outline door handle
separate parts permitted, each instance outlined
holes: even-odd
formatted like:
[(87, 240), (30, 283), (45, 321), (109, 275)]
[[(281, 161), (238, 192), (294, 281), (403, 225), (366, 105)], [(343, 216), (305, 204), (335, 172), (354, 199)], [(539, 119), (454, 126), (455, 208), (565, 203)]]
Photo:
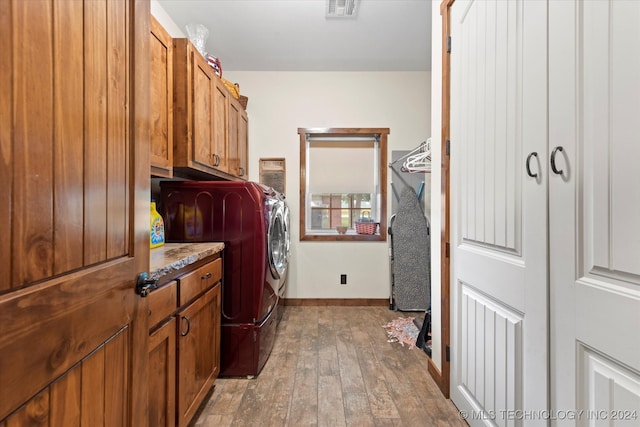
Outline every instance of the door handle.
[(137, 275), (135, 289), (136, 293), (142, 297), (147, 297), (152, 290), (157, 289), (157, 279), (150, 278), (147, 272), (143, 272)]
[(558, 175), (562, 175), (563, 171), (562, 169), (558, 169), (556, 163), (556, 156), (558, 152), (563, 152), (563, 148), (562, 146), (558, 146), (553, 149), (550, 159), (551, 168), (554, 173)]
[(537, 159), (537, 152), (532, 152), (527, 156), (526, 161), (526, 170), (528, 175), (533, 178), (537, 178), (539, 174), (535, 173), (532, 173), (530, 166), (531, 159), (534, 157)]

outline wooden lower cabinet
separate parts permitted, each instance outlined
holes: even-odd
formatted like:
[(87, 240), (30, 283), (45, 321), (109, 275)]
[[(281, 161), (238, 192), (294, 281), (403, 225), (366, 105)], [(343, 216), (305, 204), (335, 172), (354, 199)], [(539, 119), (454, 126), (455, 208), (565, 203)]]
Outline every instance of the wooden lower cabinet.
[(171, 427), (175, 425), (176, 402), (176, 380), (175, 376), (176, 350), (176, 318), (170, 318), (165, 324), (151, 334), (149, 340), (149, 426), (166, 427)]
[(191, 421), (211, 389), (220, 369), (221, 297), (221, 259), (218, 258), (210, 262), (184, 271), (172, 281), (160, 287), (149, 295), (149, 317), (151, 325), (148, 350), (149, 360), (149, 426), (187, 426)]
[(220, 322), (220, 283), (177, 314), (178, 326), (177, 363), (177, 399), (178, 423), (180, 427), (188, 425), (193, 416), (210, 389), (219, 372)]

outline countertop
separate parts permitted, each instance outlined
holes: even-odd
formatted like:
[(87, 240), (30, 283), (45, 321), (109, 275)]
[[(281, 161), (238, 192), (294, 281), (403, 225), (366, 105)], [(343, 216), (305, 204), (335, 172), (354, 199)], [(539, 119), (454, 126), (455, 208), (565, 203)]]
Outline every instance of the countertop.
[(220, 252), (224, 249), (224, 243), (220, 242), (203, 242), (201, 243), (167, 243), (159, 247), (150, 250), (150, 277), (156, 280), (170, 273), (181, 269), (200, 260)]

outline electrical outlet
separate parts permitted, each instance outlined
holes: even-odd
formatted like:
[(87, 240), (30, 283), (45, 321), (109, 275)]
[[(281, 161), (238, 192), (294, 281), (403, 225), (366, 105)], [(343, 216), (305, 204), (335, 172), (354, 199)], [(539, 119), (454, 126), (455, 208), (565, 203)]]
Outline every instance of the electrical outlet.
[(347, 283), (347, 275), (345, 274), (341, 274), (340, 277), (340, 282), (342, 285), (346, 285)]

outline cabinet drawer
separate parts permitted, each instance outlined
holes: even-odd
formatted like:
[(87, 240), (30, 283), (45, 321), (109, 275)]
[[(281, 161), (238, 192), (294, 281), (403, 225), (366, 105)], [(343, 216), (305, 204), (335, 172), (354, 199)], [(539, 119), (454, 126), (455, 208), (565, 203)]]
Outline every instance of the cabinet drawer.
[(203, 291), (210, 287), (221, 279), (222, 269), (222, 262), (221, 258), (219, 258), (178, 279), (179, 283), (179, 305), (182, 306), (191, 300)]
[(172, 315), (177, 308), (177, 281), (173, 281), (159, 288), (150, 293), (148, 297), (149, 311), (149, 326), (150, 328), (154, 326), (164, 319)]

